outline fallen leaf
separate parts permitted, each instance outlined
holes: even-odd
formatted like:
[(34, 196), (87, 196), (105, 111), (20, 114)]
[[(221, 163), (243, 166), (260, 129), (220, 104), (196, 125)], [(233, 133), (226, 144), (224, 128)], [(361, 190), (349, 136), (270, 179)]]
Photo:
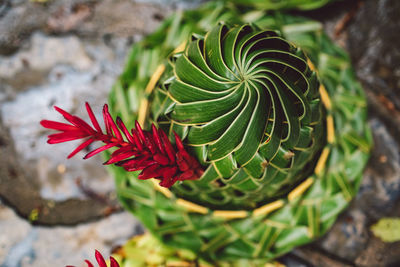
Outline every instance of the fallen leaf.
[(384, 242), (393, 242), (400, 241), (400, 218), (383, 218), (379, 220), (377, 224), (371, 226), (371, 230), (375, 236), (379, 238)]

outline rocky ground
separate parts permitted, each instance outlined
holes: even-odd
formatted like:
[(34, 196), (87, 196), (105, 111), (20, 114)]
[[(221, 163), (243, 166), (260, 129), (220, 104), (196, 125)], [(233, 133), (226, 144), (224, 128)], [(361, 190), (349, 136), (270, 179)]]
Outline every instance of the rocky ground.
[[(37, 123), (43, 118), (59, 120), (60, 116), (53, 111), (52, 106), (57, 105), (76, 114), (84, 116), (83, 101), (90, 101), (95, 111), (99, 112), (115, 79), (121, 71), (130, 46), (157, 27), (162, 19), (176, 9), (193, 7), (203, 1), (164, 0), (140, 1), (105, 0), (65, 0), (41, 2), (14, 0), (0, 0), (0, 237), (0, 267), (82, 265), (82, 259), (93, 259), (93, 249), (97, 248), (106, 254), (132, 236), (143, 231), (139, 223), (129, 214), (122, 211), (115, 198), (112, 179), (101, 166), (101, 156), (84, 162), (78, 157), (66, 161), (65, 157), (76, 145), (72, 143), (51, 147), (45, 143), (47, 133)], [(327, 235), (313, 244), (297, 249), (280, 260), (289, 266), (400, 266), (400, 243), (382, 243), (371, 232), (369, 227), (383, 217), (400, 217), (400, 92), (400, 41), (398, 34), (400, 27), (400, 2), (396, 0), (363, 1), (349, 0), (319, 10), (303, 14), (323, 21), (330, 36), (349, 51), (359, 78), (367, 92), (369, 104), (369, 122), (373, 130), (375, 146), (371, 159), (366, 170), (359, 194)]]

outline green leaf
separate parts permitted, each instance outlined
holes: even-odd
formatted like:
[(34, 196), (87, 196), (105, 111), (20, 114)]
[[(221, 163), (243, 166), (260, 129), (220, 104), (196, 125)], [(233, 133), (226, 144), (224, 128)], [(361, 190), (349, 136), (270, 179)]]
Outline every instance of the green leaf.
[(237, 83), (233, 81), (228, 81), (222, 82), (211, 77), (197, 66), (193, 64), (186, 55), (181, 55), (177, 60), (175, 69), (176, 77), (184, 82), (200, 88), (207, 88), (213, 91), (223, 91), (232, 87)]
[(222, 116), (235, 107), (241, 102), (242, 95), (240, 87), (236, 87), (235, 89), (231, 91), (228, 95), (217, 98), (211, 100), (197, 101), (184, 103), (180, 104), (176, 104), (174, 110), (171, 115), (172, 119), (183, 124), (206, 123), (210, 121), (216, 117)]

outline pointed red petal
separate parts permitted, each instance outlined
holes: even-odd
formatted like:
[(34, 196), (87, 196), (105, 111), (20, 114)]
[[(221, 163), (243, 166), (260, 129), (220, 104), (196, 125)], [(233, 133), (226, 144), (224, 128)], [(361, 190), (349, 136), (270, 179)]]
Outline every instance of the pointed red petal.
[(110, 148), (118, 145), (119, 144), (111, 143), (106, 145), (105, 145), (94, 150), (90, 152), (84, 156), (84, 159), (87, 159), (101, 152)]
[(205, 171), (200, 168), (197, 168), (196, 171), (196, 177), (199, 178), (203, 175), (204, 172)]
[(143, 145), (138, 135), (138, 132), (134, 129), (131, 130), (134, 141), (134, 143), (139, 151), (142, 151), (143, 149)]
[(175, 138), (176, 145), (179, 151), (180, 150), (184, 150), (184, 147), (182, 141), (179, 136), (175, 131), (173, 131)]
[(133, 138), (127, 129), (125, 125), (120, 117), (117, 117), (116, 121), (118, 126), (122, 131), (126, 137), (129, 142), (133, 144), (135, 143), (135, 142)]
[(142, 170), (152, 165), (157, 165), (156, 162), (155, 162), (151, 160), (142, 160), (139, 162), (135, 162), (135, 166), (128, 169), (131, 171)]
[(145, 143), (146, 139), (145, 141), (145, 135), (139, 123), (137, 122), (139, 121), (135, 121), (135, 128), (137, 131), (138, 135), (142, 142), (143, 143)]
[(158, 184), (163, 187), (170, 188), (177, 180), (177, 178), (175, 177), (171, 177), (173, 178), (166, 179), (162, 179), (160, 183)]
[(95, 256), (97, 261), (99, 265), (99, 267), (107, 267), (107, 265), (103, 257), (100, 252), (96, 250), (95, 252)]
[(112, 133), (111, 126), (108, 119), (107, 118), (107, 107), (106, 103), (103, 107), (102, 113), (103, 115), (103, 119), (105, 124), (106, 132), (108, 136), (112, 136)]
[(154, 124), (152, 124), (152, 133), (153, 139), (158, 148), (160, 152), (164, 154), (165, 152), (162, 145), (159, 134), (158, 135), (158, 131)]
[(93, 134), (97, 132), (88, 124), (83, 120), (80, 118), (76, 116), (73, 116), (73, 120), (72, 123), (80, 126), (79, 127), (79, 128), (84, 130), (89, 134)]
[[(185, 180), (191, 179), (194, 175), (195, 174), (193, 170), (189, 170), (185, 172), (183, 172), (183, 173), (179, 175), (178, 179), (182, 181)], [(192, 178), (194, 179), (198, 178), (196, 177), (197, 178)]]
[(153, 156), (153, 159), (158, 163), (162, 165), (165, 165), (169, 164), (169, 160), (168, 157), (165, 156), (160, 154), (157, 154)]
[(78, 129), (74, 126), (69, 124), (67, 124), (54, 121), (47, 120), (43, 120), (39, 123), (44, 127), (50, 129), (52, 129), (62, 131), (67, 131), (74, 130)]
[(107, 165), (112, 164), (118, 162), (119, 162), (126, 159), (131, 157), (137, 155), (138, 153), (134, 151), (127, 151), (129, 152), (120, 153), (115, 156), (111, 157), (108, 161), (103, 164)]
[(185, 150), (183, 149), (178, 152), (187, 163), (190, 164), (194, 162), (192, 161), (194, 161), (198, 162)]
[(155, 154), (157, 151), (156, 145), (155, 144), (150, 133), (146, 132), (144, 133), (145, 135), (145, 144), (148, 149), (149, 149), (152, 154)]
[(93, 139), (89, 139), (87, 140), (81, 144), (73, 151), (69, 154), (67, 158), (69, 159), (70, 158), (77, 154), (77, 153), (88, 146), (93, 142), (95, 141)]
[(84, 130), (88, 133), (92, 133), (96, 132), (91, 128), (91, 126), (77, 116), (74, 116), (62, 109), (56, 106), (54, 106), (55, 109), (64, 116), (64, 118), (73, 124), (77, 127), (82, 130)]
[(87, 267), (95, 267), (93, 265), (90, 261), (86, 260), (85, 259), (85, 263), (89, 266)]
[(165, 132), (160, 129), (159, 130), (159, 134), (162, 140), (165, 150), (166, 151), (169, 158), (172, 164), (175, 163), (175, 151)]
[(136, 166), (139, 161), (148, 160), (148, 157), (141, 155), (136, 157), (132, 159), (123, 160), (115, 164), (118, 166), (127, 167), (132, 167)]
[(137, 150), (133, 150), (134, 148), (130, 146), (126, 146), (119, 148), (112, 153), (111, 156), (112, 157), (117, 156), (119, 154), (131, 151), (133, 151), (137, 152)]
[(64, 110), (56, 106), (54, 106), (54, 109), (60, 113), (64, 116), (66, 120), (70, 121), (70, 120), (73, 116), (71, 114)]
[(120, 267), (120, 266), (116, 260), (111, 256), (110, 257), (110, 267)]
[(100, 126), (90, 106), (88, 102), (85, 102), (86, 109), (92, 123), (96, 130), (100, 133), (102, 133), (101, 127)]
[(79, 130), (75, 130), (73, 131), (63, 132), (49, 135), (48, 138), (48, 142), (49, 144), (53, 144), (65, 142), (80, 139), (89, 136), (88, 134), (83, 132)]
[(184, 160), (180, 160), (178, 161), (177, 162), (177, 163), (179, 167), (180, 171), (183, 171), (181, 172), (187, 171), (190, 167), (188, 163)]
[(169, 178), (170, 178), (174, 177), (178, 169), (176, 166), (172, 166), (174, 167), (169, 167), (163, 168), (161, 172), (162, 172), (162, 176), (164, 179)]
[(147, 167), (151, 165), (156, 164), (156, 162), (152, 160), (151, 159), (150, 161), (148, 156), (140, 156), (135, 158), (126, 160), (116, 163), (117, 166), (121, 166), (125, 168), (125, 170), (129, 171), (133, 171), (142, 170)]
[(143, 180), (147, 179), (152, 178), (158, 177), (160, 173), (159, 172), (160, 167), (159, 166), (158, 164), (154, 164), (147, 167), (139, 174), (138, 179)]
[(109, 124), (111, 128), (114, 133), (114, 134), (118, 141), (123, 141), (122, 135), (121, 134), (118, 128), (114, 122), (111, 115), (108, 110), (108, 106), (109, 105), (105, 104), (103, 109), (104, 113), (103, 114), (105, 115), (104, 119), (108, 121), (108, 125)]

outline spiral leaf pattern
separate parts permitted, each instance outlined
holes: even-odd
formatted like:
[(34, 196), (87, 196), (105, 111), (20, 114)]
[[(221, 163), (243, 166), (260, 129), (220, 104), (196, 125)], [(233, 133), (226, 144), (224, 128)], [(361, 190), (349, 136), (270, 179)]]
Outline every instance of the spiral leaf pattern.
[[(314, 128), (320, 119), (320, 109), (318, 97), (318, 82), (315, 75), (309, 68), (304, 55), (300, 50), (286, 41), (275, 31), (261, 30), (252, 25), (232, 26), (221, 23), (203, 36), (194, 36), (184, 52), (174, 56), (172, 62), (174, 66), (174, 79), (167, 86), (168, 93), (173, 102), (173, 107), (169, 115), (173, 124), (188, 128), (186, 142), (204, 155), (205, 163), (213, 163), (216, 173), (223, 178), (230, 178), (242, 168), (247, 168), (248, 182), (251, 176), (253, 186), (241, 188), (237, 186), (232, 187), (233, 194), (223, 185), (224, 193), (218, 194), (220, 186), (210, 189), (217, 197), (214, 204), (219, 203), (232, 202), (232, 198), (242, 194), (254, 199), (254, 195), (244, 191), (252, 191), (254, 187), (261, 188), (269, 184), (272, 176), (267, 173), (267, 166), (271, 161), (274, 169), (284, 170), (285, 176), (279, 175), (273, 191), (266, 195), (273, 195), (282, 187), (290, 185), (299, 179), (291, 170), (295, 161), (302, 166), (308, 161), (298, 162), (298, 158), (306, 158), (299, 153), (314, 147), (311, 141), (315, 133)], [(256, 197), (257, 201), (262, 200), (261, 195)], [(308, 155), (307, 160), (313, 159)], [(293, 167), (294, 172), (299, 168)]]
[[(166, 132), (173, 130), (179, 134), (192, 155), (198, 158), (206, 171), (200, 179), (176, 184), (167, 193), (148, 181), (138, 181), (133, 173), (110, 167), (115, 175), (118, 195), (124, 207), (130, 211), (163, 243), (171, 247), (189, 249), (202, 259), (231, 261), (235, 264), (262, 266), (268, 261), (289, 251), (296, 246), (310, 242), (323, 234), (331, 227), (339, 213), (343, 211), (357, 192), (362, 178), (362, 171), (368, 160), (372, 139), (366, 119), (366, 101), (363, 91), (354, 74), (348, 55), (334, 44), (324, 32), (319, 22), (286, 14), (260, 11), (247, 13), (249, 9), (222, 4), (218, 1), (209, 1), (202, 7), (173, 15), (163, 23), (158, 31), (134, 45), (124, 73), (114, 88), (110, 98), (113, 112), (122, 116), (124, 120), (135, 119), (134, 112), (143, 98), (150, 103), (147, 121), (156, 123)], [(213, 117), (202, 121), (178, 112), (175, 106), (221, 98), (236, 90), (239, 95), (250, 99), (250, 89), (255, 100), (266, 102), (266, 119), (263, 136), (256, 142), (258, 149), (247, 164), (239, 165), (237, 149), (221, 159), (210, 160), (210, 146), (220, 135), (207, 136), (216, 128), (225, 129), (223, 124), (216, 124), (194, 139), (192, 131), (211, 122)], [(217, 30), (217, 39), (211, 42), (210, 33), (202, 37), (197, 35), (187, 43), (185, 52), (171, 57), (170, 53), (189, 37), (190, 32), (200, 33), (211, 32), (219, 20), (242, 25), (250, 20), (263, 29), (275, 29), (306, 52), (308, 59), (287, 41), (286, 50), (264, 52), (252, 60), (244, 54), (244, 49), (259, 39), (245, 40), (246, 32), (235, 35), (242, 27), (225, 25), (223, 30)], [(279, 62), (285, 63), (302, 73), (295, 76), (280, 75), (283, 85), (270, 72), (279, 73)], [(144, 91), (159, 65), (166, 68), (151, 95)], [(191, 67), (202, 71), (201, 76), (182, 73), (191, 69), (177, 70), (177, 62), (186, 58)], [(300, 128), (297, 144), (291, 134), (289, 124), (298, 119)], [(322, 104), (317, 90), (318, 84), (314, 74), (303, 67), (306, 61), (318, 71)], [(290, 114), (295, 114), (295, 119), (289, 121), (284, 118), (288, 100), (292, 101)], [(259, 49), (266, 50), (265, 41), (248, 48), (247, 55)], [(248, 24), (245, 29), (255, 35), (260, 30)], [(278, 64), (255, 63), (272, 57)], [(205, 116), (206, 108), (199, 108), (194, 116)], [(198, 48), (197, 57), (189, 55), (189, 48)], [(300, 81), (296, 83), (295, 77), (306, 77), (307, 87)], [(274, 85), (288, 88), (273, 93)], [(222, 55), (219, 60), (211, 61), (211, 55)], [(261, 72), (245, 67), (243, 60)], [(239, 75), (248, 72), (254, 74), (251, 78)], [(274, 113), (273, 103), (282, 108)], [(271, 33), (271, 38), (280, 39), (279, 34)], [(264, 99), (258, 98), (257, 92), (264, 92)], [(230, 108), (223, 119), (229, 120)], [(301, 0), (310, 3), (327, 1)], [(202, 86), (207, 79), (212, 81)], [(241, 54), (241, 61), (235, 59)]]

